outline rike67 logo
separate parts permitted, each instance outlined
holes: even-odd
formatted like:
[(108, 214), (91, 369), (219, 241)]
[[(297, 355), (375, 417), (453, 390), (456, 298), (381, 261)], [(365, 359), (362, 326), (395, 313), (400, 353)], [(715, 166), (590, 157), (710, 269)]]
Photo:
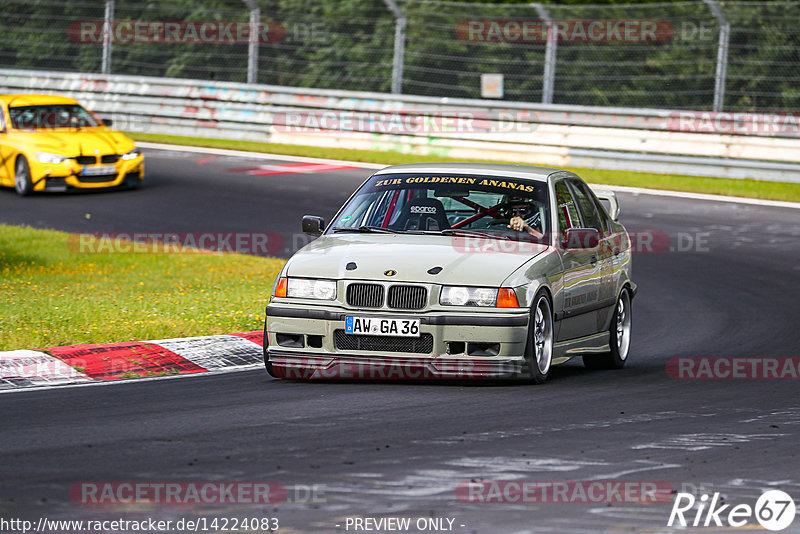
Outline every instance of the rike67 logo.
[(688, 527), (745, 527), (756, 522), (763, 528), (772, 531), (780, 531), (789, 527), (795, 519), (796, 509), (794, 501), (790, 495), (780, 490), (770, 490), (763, 493), (757, 500), (754, 507), (748, 504), (723, 504), (719, 493), (715, 492), (710, 498), (708, 494), (703, 494), (697, 499), (694, 494), (681, 492), (676, 495), (667, 526)]

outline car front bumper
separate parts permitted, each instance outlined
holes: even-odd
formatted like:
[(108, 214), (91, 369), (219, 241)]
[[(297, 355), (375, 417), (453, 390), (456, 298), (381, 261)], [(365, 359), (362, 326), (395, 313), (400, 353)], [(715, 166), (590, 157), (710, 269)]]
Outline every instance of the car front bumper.
[(84, 167), (72, 161), (66, 161), (60, 164), (46, 164), (37, 162), (31, 164), (34, 191), (62, 191), (68, 189), (88, 189), (109, 188), (124, 185), (131, 185), (143, 181), (145, 174), (144, 157), (140, 156), (132, 160), (121, 160), (108, 166), (113, 166), (114, 170), (106, 174), (91, 176), (86, 176), (82, 174)]
[[(509, 378), (524, 375), (526, 371), (524, 355), (527, 338), (529, 314), (525, 308), (506, 313), (453, 313), (431, 312), (420, 313), (376, 312), (328, 308), (304, 308), (295, 306), (270, 304), (267, 309), (264, 355), (268, 371), (275, 377), (289, 379), (472, 379)], [(420, 338), (403, 338), (376, 336), (356, 336), (344, 333), (345, 318), (349, 316), (420, 318)], [(365, 343), (356, 343), (355, 338), (361, 338)]]

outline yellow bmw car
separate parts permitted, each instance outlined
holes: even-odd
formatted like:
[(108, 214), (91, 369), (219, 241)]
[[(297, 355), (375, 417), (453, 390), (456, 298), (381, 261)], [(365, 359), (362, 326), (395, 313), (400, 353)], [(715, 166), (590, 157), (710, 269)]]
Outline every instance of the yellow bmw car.
[(110, 121), (100, 119), (73, 99), (48, 95), (0, 95), (0, 186), (14, 187), (19, 194), (24, 196), (39, 191), (63, 191), (71, 188), (92, 189), (122, 186), (139, 187), (144, 179), (144, 158), (131, 139), (119, 132), (110, 129)]

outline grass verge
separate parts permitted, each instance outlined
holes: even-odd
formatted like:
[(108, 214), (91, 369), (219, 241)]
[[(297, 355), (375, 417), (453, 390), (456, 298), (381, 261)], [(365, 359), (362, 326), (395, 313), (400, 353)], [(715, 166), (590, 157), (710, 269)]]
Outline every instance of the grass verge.
[[(568, 168), (589, 182), (593, 183), (734, 196), (796, 202), (800, 202), (800, 184), (767, 181), (673, 175), (614, 170)], [(126, 133), (135, 140), (141, 141), (226, 149), (320, 158), (376, 163), (391, 165), (407, 163), (442, 161), (464, 161), (436, 156), (426, 156), (389, 152), (326, 148), (268, 143), (174, 136), (158, 134), (132, 133)]]
[(259, 330), (263, 328), (264, 310), (274, 277), (283, 265), (283, 260), (232, 254), (201, 253), (191, 249), (170, 253), (78, 253), (69, 245), (69, 233), (0, 225), (0, 350), (33, 349), (75, 344), (132, 341)]

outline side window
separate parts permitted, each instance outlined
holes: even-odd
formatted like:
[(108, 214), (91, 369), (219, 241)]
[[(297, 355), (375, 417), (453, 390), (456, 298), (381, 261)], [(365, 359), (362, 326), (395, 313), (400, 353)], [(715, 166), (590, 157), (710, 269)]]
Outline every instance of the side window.
[(607, 210), (599, 199), (593, 194), (591, 196), (597, 209), (598, 214), (600, 218), (604, 229), (608, 232), (612, 232), (613, 230), (610, 218)]
[(572, 195), (564, 180), (559, 180), (554, 186), (556, 197), (556, 203), (558, 212), (559, 228), (562, 236), (565, 234), (567, 229), (581, 226), (580, 218)]
[(598, 230), (602, 235), (606, 230), (606, 226), (600, 213), (599, 213), (593, 196), (584, 183), (572, 180), (570, 183), (575, 194), (575, 198), (580, 211), (583, 217), (583, 221), (587, 228), (593, 228)]

